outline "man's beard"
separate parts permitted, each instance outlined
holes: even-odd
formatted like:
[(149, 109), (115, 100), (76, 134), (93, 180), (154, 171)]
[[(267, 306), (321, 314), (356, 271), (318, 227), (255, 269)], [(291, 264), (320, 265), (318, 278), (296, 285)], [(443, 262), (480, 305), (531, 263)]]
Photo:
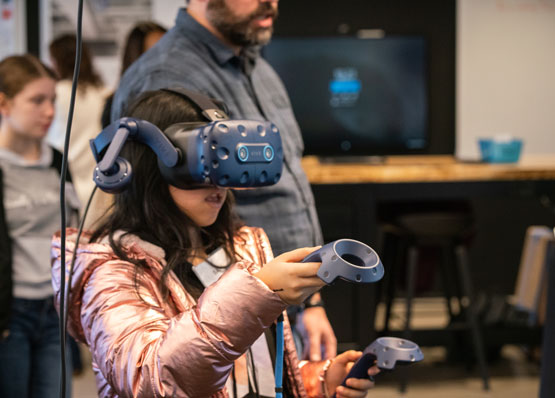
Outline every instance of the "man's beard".
[(272, 7), (271, 2), (266, 2), (260, 3), (257, 9), (249, 15), (242, 17), (237, 17), (227, 5), (224, 0), (209, 0), (207, 7), (207, 17), (210, 23), (228, 40), (233, 44), (238, 46), (263, 45), (267, 44), (270, 40), (273, 32), (273, 27), (256, 27), (251, 24), (256, 18), (271, 16), (274, 20), (277, 16), (277, 8)]

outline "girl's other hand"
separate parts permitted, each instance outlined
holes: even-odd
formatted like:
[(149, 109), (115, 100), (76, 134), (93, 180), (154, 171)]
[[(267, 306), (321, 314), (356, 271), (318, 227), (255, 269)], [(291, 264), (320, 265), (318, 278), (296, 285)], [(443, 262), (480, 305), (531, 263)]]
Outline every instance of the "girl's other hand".
[(285, 303), (290, 304), (301, 304), (309, 296), (322, 288), (325, 284), (316, 274), (321, 262), (313, 262), (301, 263), (303, 259), (322, 246), (297, 249), (280, 255), (262, 267), (255, 275), (271, 289), (276, 292)]
[[(329, 395), (336, 394), (336, 398), (351, 397), (366, 397), (368, 390), (374, 387), (374, 382), (369, 379), (348, 378), (344, 387), (340, 385), (356, 361), (362, 356), (362, 352), (350, 350), (339, 355), (334, 358), (325, 375), (325, 381)], [(375, 365), (368, 369), (368, 375), (372, 377), (380, 372), (378, 367)]]

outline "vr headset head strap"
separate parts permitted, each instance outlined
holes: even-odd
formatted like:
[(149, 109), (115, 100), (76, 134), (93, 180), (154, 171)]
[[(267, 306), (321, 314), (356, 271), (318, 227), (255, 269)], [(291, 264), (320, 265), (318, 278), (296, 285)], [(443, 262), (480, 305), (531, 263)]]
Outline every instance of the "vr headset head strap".
[(201, 111), (203, 116), (207, 118), (211, 122), (226, 120), (230, 118), (225, 111), (207, 96), (196, 92), (191, 91), (181, 87), (162, 88), (161, 90), (179, 95), (189, 100), (194, 103), (199, 107)]
[[(90, 144), (95, 160), (100, 164), (102, 164), (101, 171), (107, 171), (105, 164), (114, 160), (119, 154), (127, 138), (131, 138), (141, 142), (149, 146), (163, 162), (168, 167), (173, 167), (179, 162), (179, 151), (171, 142), (156, 126), (149, 122), (135, 118), (125, 117), (107, 126), (95, 139), (90, 139)], [(100, 154), (108, 147), (106, 154), (100, 159)]]

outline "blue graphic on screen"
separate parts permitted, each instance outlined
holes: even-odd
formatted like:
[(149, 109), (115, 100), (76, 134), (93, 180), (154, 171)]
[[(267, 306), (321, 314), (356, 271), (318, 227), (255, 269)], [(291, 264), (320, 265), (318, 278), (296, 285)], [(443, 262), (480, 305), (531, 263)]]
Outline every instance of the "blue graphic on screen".
[(416, 36), (394, 36), (377, 39), (361, 39), (353, 37), (338, 36), (334, 37), (275, 37), (264, 50), (264, 55), (282, 79), (290, 97), (294, 112), (302, 131), (306, 154), (329, 155), (353, 154), (360, 155), (375, 155), (424, 152), (428, 142), (428, 88), (427, 47), (424, 38)]
[(355, 105), (359, 97), (362, 85), (360, 80), (358, 80), (358, 71), (354, 68), (337, 68), (333, 70), (333, 78), (329, 85), (330, 97), (330, 106), (335, 108), (344, 107), (349, 107)]

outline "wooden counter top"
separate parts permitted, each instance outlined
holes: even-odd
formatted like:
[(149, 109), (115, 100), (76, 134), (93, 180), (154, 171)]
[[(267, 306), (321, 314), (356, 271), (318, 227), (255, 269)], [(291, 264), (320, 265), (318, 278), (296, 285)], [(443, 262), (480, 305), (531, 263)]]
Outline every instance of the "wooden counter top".
[(317, 157), (309, 156), (303, 158), (302, 165), (311, 184), (336, 184), (379, 183), (477, 181), (522, 180), (555, 179), (555, 155), (524, 156), (518, 163), (508, 164), (494, 164), (474, 162), (460, 162), (451, 156), (425, 156), (389, 157), (381, 164), (364, 163), (322, 163)]

